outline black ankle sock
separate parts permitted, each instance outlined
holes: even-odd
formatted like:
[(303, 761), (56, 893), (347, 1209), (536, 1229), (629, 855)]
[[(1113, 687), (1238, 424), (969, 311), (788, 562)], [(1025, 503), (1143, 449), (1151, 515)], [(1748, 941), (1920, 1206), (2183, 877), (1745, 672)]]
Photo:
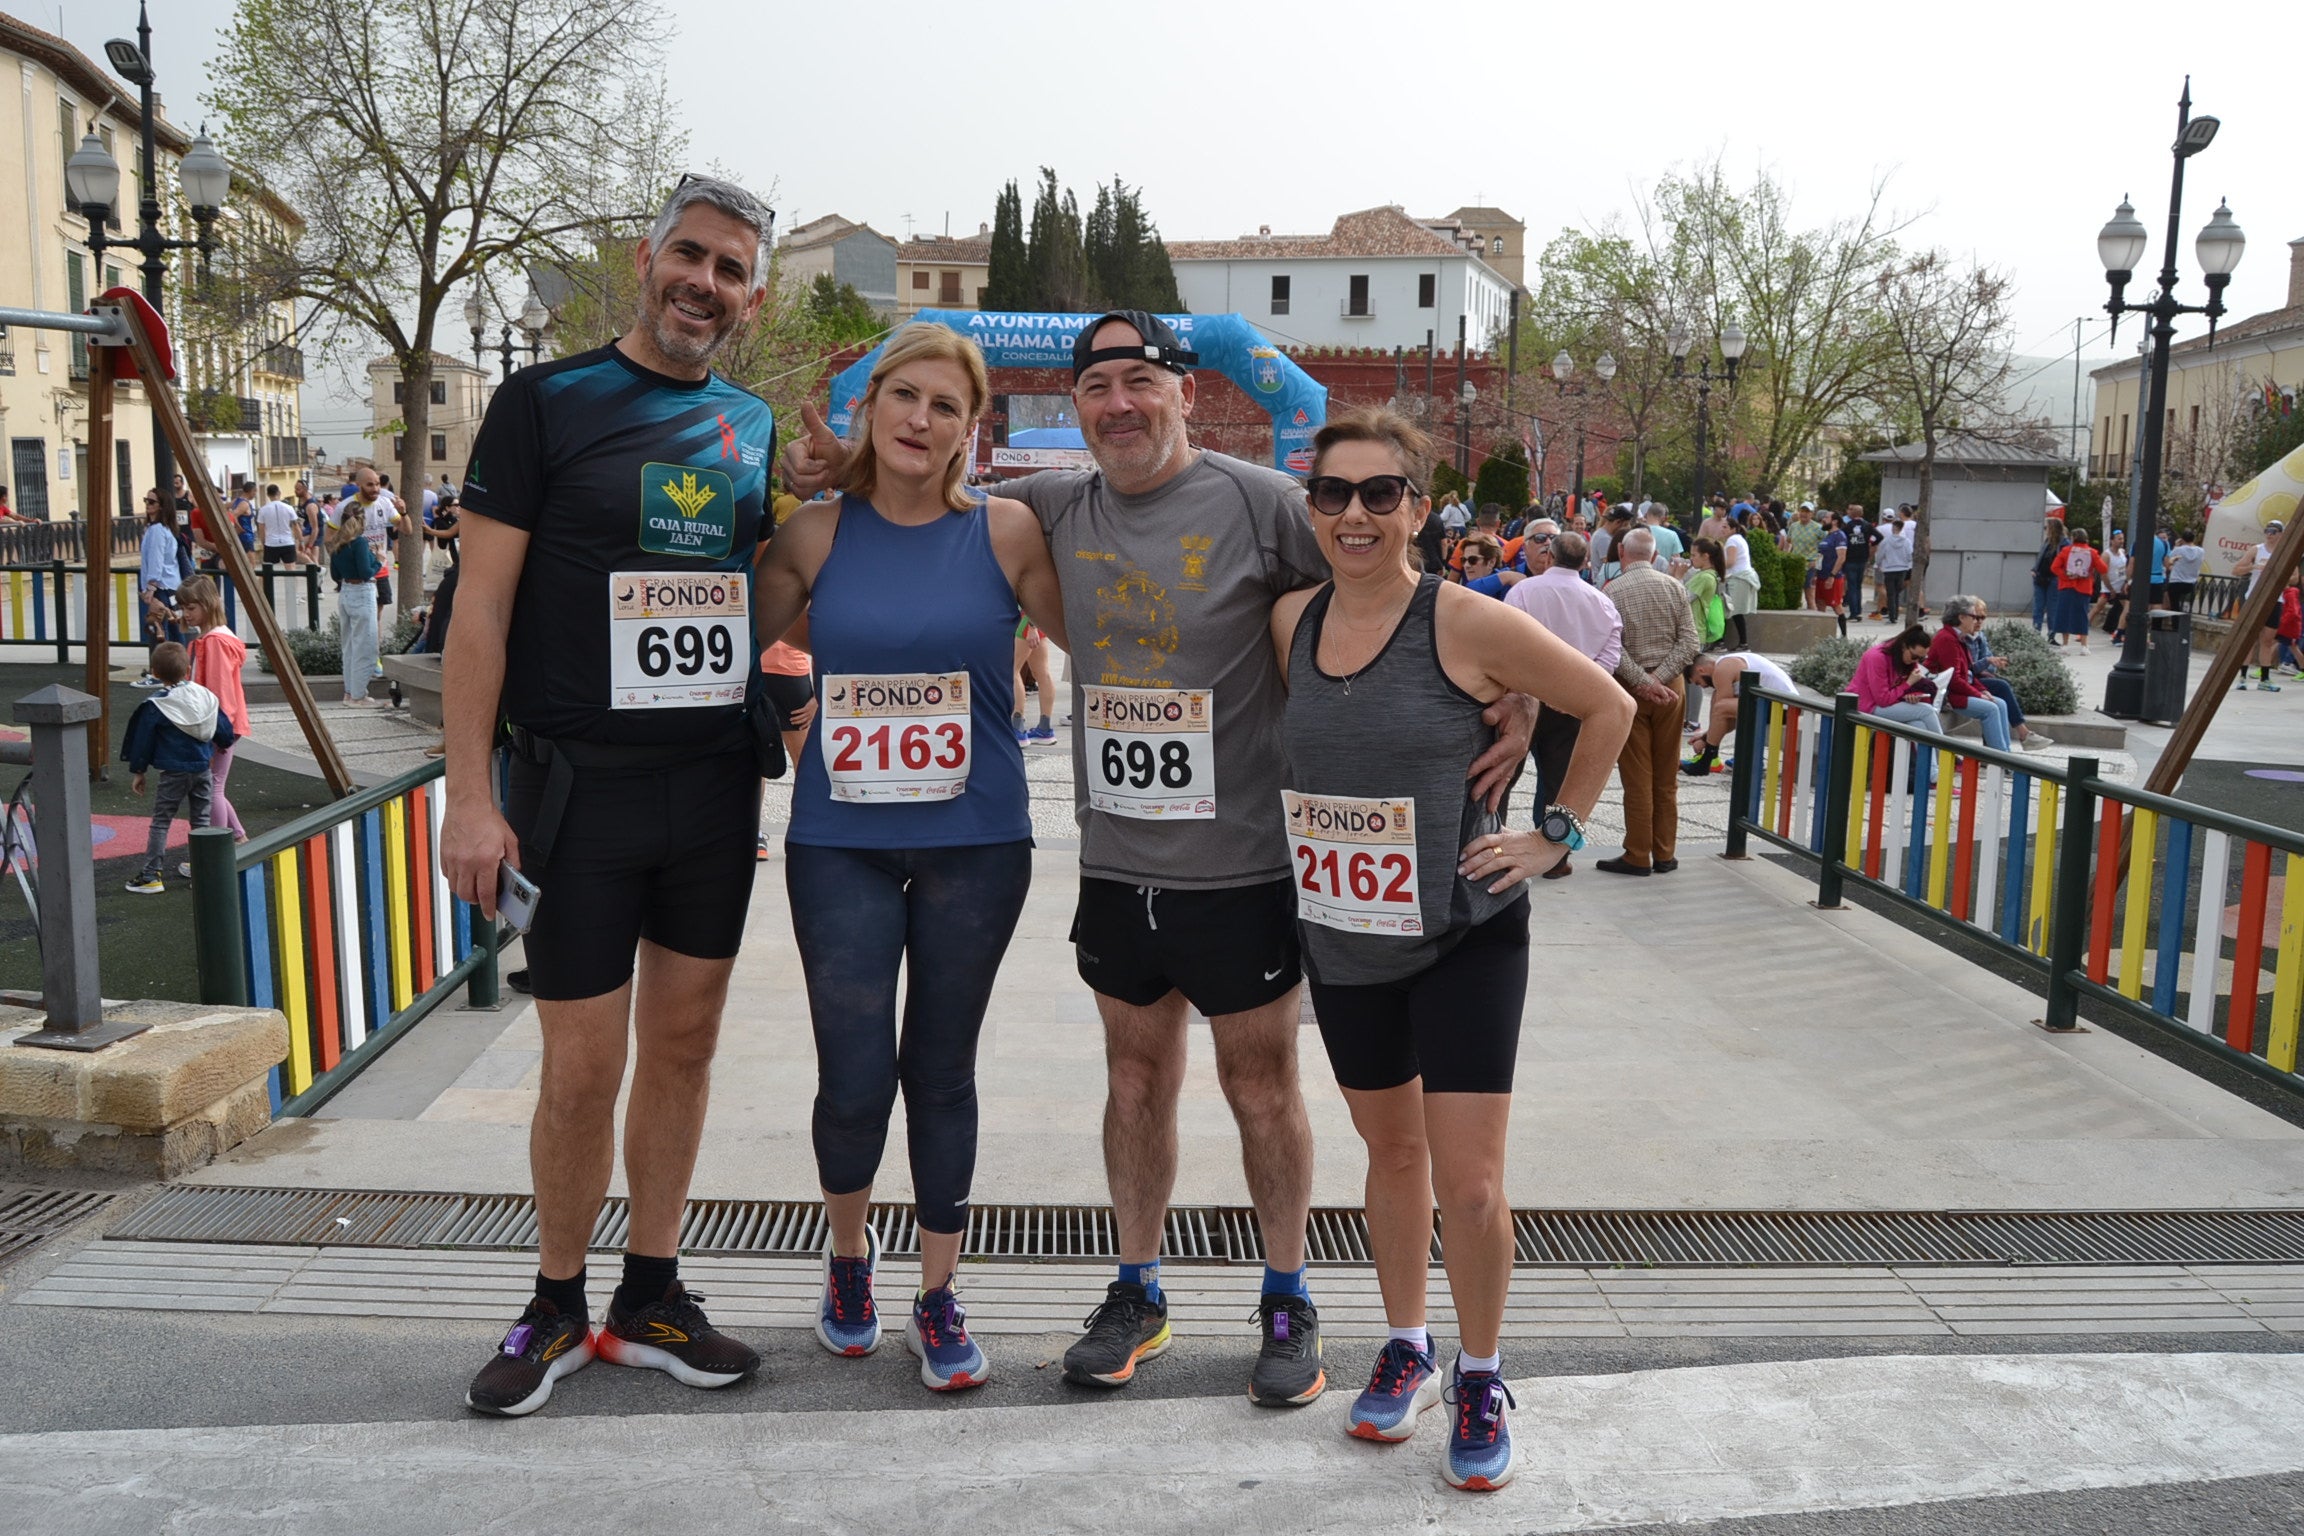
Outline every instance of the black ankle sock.
[(654, 1257), (628, 1252), (623, 1259), (623, 1277), (614, 1295), (612, 1306), (618, 1314), (626, 1316), (661, 1299), (679, 1276), (677, 1257)]
[(551, 1303), (562, 1315), (588, 1322), (585, 1270), (580, 1268), (573, 1277), (562, 1279), (552, 1279), (539, 1271), (536, 1281), (535, 1294)]

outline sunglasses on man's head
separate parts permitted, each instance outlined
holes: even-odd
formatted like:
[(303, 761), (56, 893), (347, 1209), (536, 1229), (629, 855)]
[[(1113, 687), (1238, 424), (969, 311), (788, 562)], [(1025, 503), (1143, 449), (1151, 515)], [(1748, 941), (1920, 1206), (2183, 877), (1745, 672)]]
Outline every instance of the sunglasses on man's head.
[(1375, 516), (1394, 512), (1406, 497), (1421, 494), (1406, 476), (1382, 475), (1355, 482), (1335, 476), (1313, 476), (1306, 480), (1307, 499), (1314, 510), (1329, 516), (1342, 516), (1357, 495), (1364, 509)]

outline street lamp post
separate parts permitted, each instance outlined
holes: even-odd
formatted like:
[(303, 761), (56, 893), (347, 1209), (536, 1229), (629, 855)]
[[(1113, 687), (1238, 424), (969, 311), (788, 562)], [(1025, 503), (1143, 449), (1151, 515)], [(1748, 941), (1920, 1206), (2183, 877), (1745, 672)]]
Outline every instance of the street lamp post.
[[(496, 350), (505, 379), (516, 369), (515, 354), (524, 355), (531, 365), (539, 359), (544, 334), (551, 324), (551, 312), (530, 285), (516, 323), (524, 341), (516, 346), (513, 340), (514, 321), (504, 321)], [(485, 335), (486, 309), (477, 286), (466, 301), (464, 313), (473, 337), (475, 362), (484, 368), (488, 350)]]
[[(1562, 396), (1575, 395), (1579, 401), (1576, 417), (1576, 457), (1573, 492), (1574, 504), (1581, 511), (1585, 474), (1585, 436), (1587, 408), (1582, 401), (1588, 386), (1579, 383), (1571, 389), (1569, 382), (1575, 371), (1574, 359), (1564, 348), (1552, 359), (1551, 370)], [(1612, 380), (1617, 371), (1617, 364), (1611, 353), (1603, 352), (1594, 363), (1594, 371), (1603, 385)]]
[[(2128, 535), (2131, 562), (2143, 561), (2148, 586), (2151, 544), (2157, 522), (2164, 449), (2164, 411), (2175, 316), (2200, 313), (2208, 318), (2211, 345), (2217, 320), (2225, 313), (2222, 294), (2245, 249), (2245, 236), (2223, 202), (2194, 243), (2209, 301), (2203, 306), (2182, 305), (2174, 296), (2185, 161), (2210, 145), (2221, 123), (2213, 116), (2192, 117), (2188, 76), (2180, 99), (2164, 257), (2156, 294), (2146, 303), (2132, 304), (2123, 292), (2148, 248), (2148, 232), (2125, 197), (2099, 235), (2098, 248), (2111, 292), (2104, 309), (2117, 320), (2123, 314), (2136, 311), (2149, 317), (2150, 358), (2147, 387), (2139, 394), (2142, 422), (2140, 483), (2131, 503)], [(2146, 623), (2127, 622), (2121, 653), (2106, 683), (2104, 713), (2118, 719), (2141, 719), (2145, 689)]]
[[(1705, 515), (1709, 391), (1716, 377), (1733, 389), (1748, 342), (1740, 327), (1732, 321), (1723, 327), (1717, 345), (1725, 369), (1717, 376), (1712, 372), (1712, 346), (1708, 346), (1697, 373), (1699, 401), (1697, 415), (1695, 480), (1693, 490), (1694, 516), (1700, 522)], [(1686, 377), (1685, 363), (1691, 348), (1691, 337), (1685, 323), (1675, 323), (1668, 337), (1675, 379)]]
[(1459, 416), (1459, 471), (1469, 486), (1471, 480), (1471, 421), (1479, 390), (1467, 379), (1460, 384), (1458, 392)]
[[(213, 227), (228, 198), (232, 171), (202, 130), (179, 162), (179, 180), (199, 229), (196, 240), (168, 239), (161, 234), (156, 155), (154, 72), (151, 62), (151, 30), (146, 8), (140, 4), (136, 43), (116, 38), (106, 43), (107, 60), (118, 75), (139, 87), (141, 173), (139, 179), (138, 233), (133, 240), (111, 240), (104, 231), (119, 196), (120, 168), (92, 126), (66, 164), (67, 196), (90, 227), (85, 243), (100, 272), (104, 251), (129, 248), (142, 253), (142, 292), (155, 311), (164, 315), (163, 292), (166, 253), (181, 248), (200, 252), (203, 276), (216, 242)], [(153, 413), (153, 484), (165, 490), (172, 472), (172, 458), (157, 409)]]

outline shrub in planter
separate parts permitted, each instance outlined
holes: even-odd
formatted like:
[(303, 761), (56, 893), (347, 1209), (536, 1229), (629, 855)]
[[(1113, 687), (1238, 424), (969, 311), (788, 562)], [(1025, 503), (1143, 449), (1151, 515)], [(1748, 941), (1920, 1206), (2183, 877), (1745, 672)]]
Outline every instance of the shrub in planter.
[(1759, 608), (1766, 611), (1786, 611), (1801, 609), (1806, 565), (1798, 555), (1776, 549), (1773, 537), (1761, 528), (1753, 528), (1746, 535), (1754, 568), (1761, 581)]
[(1859, 639), (1834, 636), (1815, 642), (1799, 653), (1787, 669), (1793, 680), (1801, 686), (1829, 698), (1848, 688), (1867, 644)]
[[(332, 615), (321, 629), (289, 628), (284, 631), (287, 648), (295, 660), (299, 672), (306, 677), (339, 675), (342, 669), (340, 616)], [(412, 617), (401, 615), (380, 636), (379, 655), (404, 654), (415, 642), (420, 628)], [(269, 651), (259, 650), (259, 663), (262, 671), (269, 674), (275, 671)]]
[(2000, 671), (2013, 688), (2019, 704), (2028, 716), (2049, 716), (2073, 714), (2081, 707), (2076, 680), (2061, 658), (2049, 650), (2044, 653), (2005, 654), (2007, 659)]

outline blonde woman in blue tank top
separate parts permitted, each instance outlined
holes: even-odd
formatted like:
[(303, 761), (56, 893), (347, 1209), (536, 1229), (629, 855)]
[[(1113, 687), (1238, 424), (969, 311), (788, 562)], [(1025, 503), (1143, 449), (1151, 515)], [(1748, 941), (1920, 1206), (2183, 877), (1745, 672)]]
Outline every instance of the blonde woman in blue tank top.
[[(879, 1251), (866, 1217), (896, 1095), (903, 1093), (923, 1269), (904, 1335), (931, 1390), (981, 1386), (990, 1371), (952, 1288), (976, 1157), (975, 1052), (991, 989), (1030, 885), (1031, 827), (1021, 748), (1008, 726), (1013, 636), (1021, 612), (1065, 643), (1055, 572), (1036, 516), (1022, 503), (964, 487), (970, 432), (989, 399), (986, 369), (974, 342), (946, 328), (916, 323), (889, 340), (870, 376), (839, 498), (803, 505), (779, 528), (759, 571), (756, 624), (763, 644), (780, 638), (805, 611), (820, 687), (815, 721), (797, 766), (785, 872), (820, 1064), (812, 1130), (830, 1231), (816, 1334), (827, 1349), (847, 1357), (871, 1354), (882, 1337), (872, 1284)], [(901, 966), (908, 977), (899, 1032), (896, 985)]]
[[(1412, 538), (1428, 512), (1429, 441), (1400, 415), (1363, 408), (1335, 416), (1316, 434), (1314, 471), (1306, 484), (1313, 528), (1333, 580), (1278, 600), (1271, 633), (1290, 692), (1283, 729), (1292, 788), (1282, 793), (1307, 973), (1323, 1042), (1369, 1156), (1365, 1199), (1374, 1256), (1391, 1334), (1347, 1422), (1350, 1434), (1382, 1442), (1408, 1439), (1421, 1412), (1443, 1397), (1454, 1406), (1443, 1474), (1453, 1486), (1486, 1491), (1509, 1482), (1514, 1467), (1498, 1338), (1511, 1276), (1514, 1240), (1502, 1177), (1513, 1070), (1527, 982), (1529, 885), (1582, 841), (1582, 822), (1599, 796), (1634, 716), (1633, 699), (1604, 671), (1522, 611), (1415, 569)], [(1560, 794), (1538, 830), (1510, 831), (1468, 791), (1467, 768), (1490, 739), (1481, 712), (1505, 693), (1520, 693), (1584, 722)], [(1447, 1275), (1461, 1332), (1452, 1383), (1443, 1394), (1425, 1316), (1434, 1196), (1445, 1219)]]

